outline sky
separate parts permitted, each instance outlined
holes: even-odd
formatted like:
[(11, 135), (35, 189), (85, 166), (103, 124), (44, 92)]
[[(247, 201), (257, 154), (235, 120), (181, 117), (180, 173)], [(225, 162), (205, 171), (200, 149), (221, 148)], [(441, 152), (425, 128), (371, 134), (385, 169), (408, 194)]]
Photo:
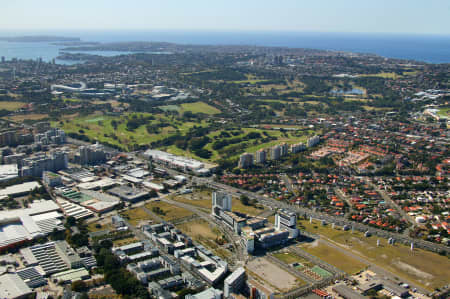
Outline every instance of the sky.
[(190, 30), (213, 31), (304, 31), (337, 32), (392, 33), (430, 34), (450, 35), (450, 0), (445, 0), (160, 0), (15, 0), (0, 2), (0, 30), (6, 31), (81, 30)]

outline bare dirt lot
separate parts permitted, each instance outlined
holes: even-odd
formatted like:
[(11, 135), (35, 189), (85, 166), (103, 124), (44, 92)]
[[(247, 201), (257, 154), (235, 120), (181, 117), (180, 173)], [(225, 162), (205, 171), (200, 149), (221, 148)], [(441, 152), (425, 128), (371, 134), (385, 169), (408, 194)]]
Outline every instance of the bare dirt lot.
[(263, 258), (257, 258), (247, 263), (247, 268), (252, 274), (256, 276), (272, 287), (284, 292), (288, 291), (300, 285), (301, 281), (296, 277), (268, 261), (267, 259)]

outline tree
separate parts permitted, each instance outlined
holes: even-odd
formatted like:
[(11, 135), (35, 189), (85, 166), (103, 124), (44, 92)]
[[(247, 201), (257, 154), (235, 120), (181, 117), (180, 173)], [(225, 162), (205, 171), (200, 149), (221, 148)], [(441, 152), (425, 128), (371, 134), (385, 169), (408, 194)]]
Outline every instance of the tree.
[(240, 198), (241, 203), (244, 205), (248, 206), (249, 204), (249, 198), (245, 195), (241, 195)]
[(69, 216), (68, 218), (67, 216), (66, 223), (69, 227), (76, 225), (76, 218), (72, 216)]
[(87, 286), (85, 282), (81, 280), (73, 282), (71, 286), (73, 291), (78, 292), (82, 292), (87, 290)]

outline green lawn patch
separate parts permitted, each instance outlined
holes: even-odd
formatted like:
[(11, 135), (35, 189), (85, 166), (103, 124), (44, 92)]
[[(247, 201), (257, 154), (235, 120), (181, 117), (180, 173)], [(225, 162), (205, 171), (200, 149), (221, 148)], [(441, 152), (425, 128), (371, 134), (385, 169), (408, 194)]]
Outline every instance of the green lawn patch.
[(181, 104), (181, 107), (180, 112), (183, 113), (187, 111), (189, 111), (193, 113), (202, 113), (211, 115), (220, 114), (221, 112), (220, 110), (214, 107), (203, 102), (196, 102), (192, 103), (187, 103)]

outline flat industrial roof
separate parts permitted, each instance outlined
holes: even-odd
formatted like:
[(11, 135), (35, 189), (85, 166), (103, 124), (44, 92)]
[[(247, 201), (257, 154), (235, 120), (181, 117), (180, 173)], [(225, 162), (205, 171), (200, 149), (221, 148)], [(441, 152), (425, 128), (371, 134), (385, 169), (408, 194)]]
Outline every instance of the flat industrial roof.
[(24, 296), (28, 294), (32, 293), (32, 291), (22, 279), (16, 274), (5, 274), (0, 277), (0, 297), (5, 298), (15, 298)]
[(40, 183), (36, 182), (25, 182), (25, 183), (13, 185), (2, 189), (1, 191), (0, 189), (0, 196), (6, 196), (19, 194), (32, 191), (33, 189), (41, 187)]

